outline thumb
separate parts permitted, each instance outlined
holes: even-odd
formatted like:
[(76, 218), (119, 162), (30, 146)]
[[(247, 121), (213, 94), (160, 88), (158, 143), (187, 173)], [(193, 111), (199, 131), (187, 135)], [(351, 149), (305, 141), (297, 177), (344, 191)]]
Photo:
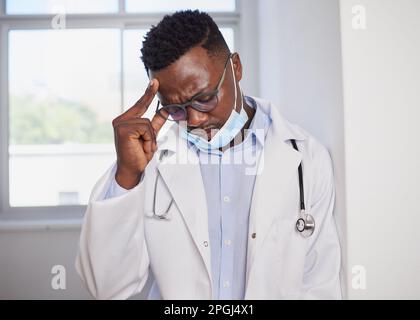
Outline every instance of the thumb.
[(155, 132), (156, 136), (165, 123), (166, 123), (168, 115), (167, 111), (162, 110), (160, 115), (158, 112), (157, 114), (156, 112), (151, 121), (151, 124)]

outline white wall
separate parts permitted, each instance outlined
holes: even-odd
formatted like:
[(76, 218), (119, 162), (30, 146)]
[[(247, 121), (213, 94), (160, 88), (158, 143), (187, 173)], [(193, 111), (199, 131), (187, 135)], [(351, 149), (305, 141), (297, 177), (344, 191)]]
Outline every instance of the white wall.
[[(91, 297), (84, 288), (75, 271), (74, 262), (79, 234), (79, 230), (52, 230), (48, 231), (44, 230), (16, 230), (14, 231), (0, 231), (0, 299), (87, 299)], [(50, 271), (54, 265), (63, 265), (66, 269), (66, 290), (53, 290), (51, 284), (53, 275)]]
[[(420, 298), (420, 210), (417, 203), (420, 196), (420, 144), (417, 140), (420, 136), (420, 58), (420, 0), (341, 0), (341, 6), (343, 58), (346, 170), (347, 183), (348, 251), (349, 266), (362, 265), (366, 267), (366, 290), (349, 290), (349, 298)], [(352, 8), (356, 4), (366, 8), (366, 30), (356, 30), (352, 28)]]
[[(92, 298), (84, 286), (75, 270), (74, 264), (80, 232), (78, 227), (73, 223), (66, 226), (51, 225), (49, 230), (37, 225), (22, 227), (13, 226), (10, 231), (0, 230), (0, 299), (88, 299)], [(61, 265), (65, 268), (66, 276), (66, 290), (53, 290), (51, 283), (54, 276), (51, 272), (54, 265)], [(151, 284), (150, 280), (141, 293), (131, 299), (145, 299)]]

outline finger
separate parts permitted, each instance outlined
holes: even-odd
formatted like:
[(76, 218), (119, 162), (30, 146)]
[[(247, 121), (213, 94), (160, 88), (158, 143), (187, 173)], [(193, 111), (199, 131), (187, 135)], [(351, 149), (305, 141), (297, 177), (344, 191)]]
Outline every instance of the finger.
[(114, 127), (117, 128), (120, 126), (134, 126), (134, 127), (138, 126), (140, 127), (145, 126), (149, 129), (152, 136), (152, 138), (155, 142), (156, 138), (156, 135), (153, 128), (150, 120), (146, 118), (135, 118), (137, 117), (122, 121), (120, 122)]
[[(132, 120), (130, 123), (129, 121), (123, 122), (128, 126), (130, 126), (134, 133), (133, 137), (140, 140), (143, 150), (146, 155), (152, 156), (156, 150), (156, 137), (153, 129), (148, 119), (145, 119), (149, 122), (143, 122), (139, 123)], [(138, 119), (139, 121), (144, 119)]]
[(141, 135), (140, 132), (147, 131), (148, 131), (147, 134), (151, 136), (151, 140), (153, 140), (153, 142), (156, 142), (156, 135), (151, 123), (149, 119), (145, 118), (132, 118), (127, 120), (119, 122), (115, 127), (117, 129), (120, 127), (134, 127), (134, 131), (137, 128), (141, 129), (137, 131), (139, 135), (139, 139)]
[(133, 117), (140, 117), (144, 115), (151, 103), (158, 90), (159, 83), (156, 79), (152, 79), (149, 84), (142, 97), (130, 108), (116, 119), (117, 122), (126, 120)]
[[(132, 139), (139, 140), (143, 150), (146, 153), (153, 153), (153, 145), (156, 144), (155, 136), (153, 132), (153, 129), (149, 126), (145, 124), (139, 124), (135, 125), (129, 124), (121, 124), (118, 131), (121, 136), (125, 136), (125, 139)], [(123, 129), (121, 127), (127, 127)]]
[(169, 114), (168, 113), (167, 111), (163, 110), (162, 110), (160, 111), (162, 115), (161, 115), (157, 113), (156, 112), (151, 121), (151, 124), (153, 128), (156, 135), (157, 136), (159, 131), (166, 122)]
[(144, 153), (148, 162), (150, 162), (153, 157), (154, 153), (145, 153), (147, 152)]
[(143, 115), (147, 110), (158, 90), (159, 84), (159, 83), (156, 79), (152, 79), (149, 84), (145, 92), (141, 98), (135, 103), (133, 107), (128, 110), (133, 109), (133, 111), (129, 112), (128, 115), (131, 116), (131, 115), (139, 117), (143, 116)]
[(143, 149), (146, 154), (150, 154), (153, 153), (153, 144), (154, 144), (153, 140), (145, 140), (143, 143)]

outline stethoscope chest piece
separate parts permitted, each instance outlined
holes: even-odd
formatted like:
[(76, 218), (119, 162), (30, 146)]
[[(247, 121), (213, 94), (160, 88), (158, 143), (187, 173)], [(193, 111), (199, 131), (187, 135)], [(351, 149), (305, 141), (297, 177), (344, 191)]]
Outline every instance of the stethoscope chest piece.
[(308, 237), (312, 235), (315, 229), (315, 221), (312, 215), (308, 214), (307, 214), (302, 210), (301, 214), (297, 221), (296, 222), (296, 229), (304, 238)]

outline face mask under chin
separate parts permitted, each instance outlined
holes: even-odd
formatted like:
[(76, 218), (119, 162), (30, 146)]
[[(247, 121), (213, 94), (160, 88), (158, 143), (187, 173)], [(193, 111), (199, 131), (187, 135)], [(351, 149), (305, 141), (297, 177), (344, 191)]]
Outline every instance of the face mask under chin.
[(208, 136), (204, 129), (195, 129), (190, 132), (187, 131), (186, 122), (184, 127), (181, 126), (183, 137), (195, 145), (200, 149), (205, 151), (222, 148), (231, 142), (241, 130), (248, 120), (248, 116), (243, 106), (243, 98), (242, 91), (240, 88), (241, 98), (241, 107), (239, 113), (235, 110), (237, 103), (237, 94), (236, 81), (232, 59), (231, 63), (235, 93), (235, 97), (230, 116), (222, 127), (214, 134), (210, 140), (208, 140)]

